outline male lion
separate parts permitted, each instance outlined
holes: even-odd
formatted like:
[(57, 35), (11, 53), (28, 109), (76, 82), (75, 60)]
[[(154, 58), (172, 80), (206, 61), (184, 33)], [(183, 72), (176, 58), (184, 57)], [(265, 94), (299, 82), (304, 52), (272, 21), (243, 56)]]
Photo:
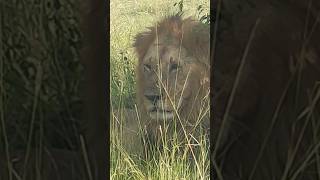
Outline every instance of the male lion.
[(208, 116), (209, 109), (208, 102), (210, 66), (209, 65), (209, 42), (210, 38), (209, 31), (209, 26), (189, 18), (183, 20), (180, 14), (165, 18), (154, 27), (151, 27), (149, 31), (138, 34), (135, 39), (134, 46), (139, 60), (137, 68), (137, 101), (143, 127), (146, 128), (149, 138), (156, 138), (160, 132), (161, 125), (166, 124), (173, 126), (173, 124), (177, 125), (183, 134), (186, 135), (193, 132), (199, 122), (203, 127), (208, 128)]
[(224, 0), (222, 6), (219, 22), (214, 57), (213, 98), (214, 120), (221, 124), (219, 135), (225, 134), (225, 128), (224, 124), (228, 124), (227, 138), (222, 145), (218, 135), (214, 148), (212, 159), (214, 168), (219, 179), (230, 180), (308, 180), (320, 179), (320, 148), (320, 85), (320, 34), (319, 15), (320, 5), (319, 1), (310, 2), (303, 0), (290, 1), (286, 0), (281, 1), (261, 0)]

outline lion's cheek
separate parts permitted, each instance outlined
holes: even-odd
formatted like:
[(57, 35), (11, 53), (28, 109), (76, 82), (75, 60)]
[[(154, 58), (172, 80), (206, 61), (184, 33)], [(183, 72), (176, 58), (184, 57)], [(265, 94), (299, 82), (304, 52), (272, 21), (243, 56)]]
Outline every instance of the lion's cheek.
[(191, 77), (193, 78), (189, 78), (186, 83), (185, 90), (184, 89), (182, 97), (185, 99), (187, 99), (193, 96), (196, 97), (196, 93), (199, 93), (200, 82), (199, 79), (201, 78), (196, 77), (196, 74), (192, 73), (191, 72), (190, 77)]

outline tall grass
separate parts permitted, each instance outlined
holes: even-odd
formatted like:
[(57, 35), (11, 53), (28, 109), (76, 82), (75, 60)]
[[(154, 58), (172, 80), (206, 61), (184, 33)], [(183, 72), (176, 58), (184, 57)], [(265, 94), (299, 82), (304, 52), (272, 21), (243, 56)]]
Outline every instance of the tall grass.
[[(32, 158), (37, 157), (36, 163), (40, 164), (46, 148), (58, 148), (72, 150), (78, 149), (78, 125), (82, 110), (81, 90), (80, 85), (83, 78), (83, 70), (79, 60), (81, 34), (79, 27), (79, 13), (76, 1), (72, 0), (54, 1), (15, 1), (0, 1), (0, 8), (0, 121), (0, 166), (5, 160), (9, 168), (13, 168), (13, 164), (8, 160), (20, 150), (26, 149), (25, 157), (18, 162), (27, 165)], [(8, 179), (22, 177), (27, 174), (9, 173)], [(37, 171), (37, 179), (42, 179), (37, 165), (32, 171)], [(31, 151), (35, 148), (41, 149), (38, 151)], [(2, 177), (0, 168), (0, 179), (7, 179)]]
[[(152, 153), (152, 158), (144, 158), (146, 155), (144, 149), (146, 148), (143, 139), (144, 138), (140, 120), (140, 116), (137, 112), (135, 102), (135, 67), (137, 60), (132, 47), (133, 38), (138, 32), (145, 31), (147, 27), (152, 26), (156, 22), (165, 16), (176, 13), (183, 9), (185, 16), (193, 16), (200, 19), (201, 16), (209, 13), (209, 2), (204, 0), (180, 1), (175, 2), (167, 0), (162, 1), (158, 0), (152, 1), (145, 0), (137, 1), (128, 1), (124, 2), (117, 0), (112, 0), (110, 4), (111, 9), (110, 16), (111, 21), (110, 26), (110, 35), (111, 39), (110, 46), (111, 50), (110, 54), (111, 74), (110, 84), (111, 88), (111, 104), (112, 108), (111, 117), (111, 168), (110, 175), (111, 179), (158, 179), (162, 180), (173, 179), (209, 179), (209, 151), (208, 138), (204, 134), (195, 142), (185, 144), (181, 143), (175, 135), (169, 137), (165, 135), (168, 130), (165, 125), (163, 125), (161, 142), (162, 148), (156, 148)], [(196, 149), (191, 156), (190, 149)], [(203, 107), (205, 112), (209, 107)]]

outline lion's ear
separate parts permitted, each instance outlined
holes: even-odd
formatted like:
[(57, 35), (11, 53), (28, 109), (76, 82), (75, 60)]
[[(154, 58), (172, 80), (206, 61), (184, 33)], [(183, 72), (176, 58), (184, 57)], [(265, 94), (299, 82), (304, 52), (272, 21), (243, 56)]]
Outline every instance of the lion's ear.
[(137, 34), (137, 35), (134, 40), (133, 46), (135, 49), (136, 54), (137, 53), (139, 61), (140, 60), (142, 60), (146, 53), (148, 49), (148, 48), (151, 44), (154, 39), (154, 37), (153, 35), (155, 30), (153, 29), (155, 28), (150, 28), (149, 27), (150, 31), (145, 32)]

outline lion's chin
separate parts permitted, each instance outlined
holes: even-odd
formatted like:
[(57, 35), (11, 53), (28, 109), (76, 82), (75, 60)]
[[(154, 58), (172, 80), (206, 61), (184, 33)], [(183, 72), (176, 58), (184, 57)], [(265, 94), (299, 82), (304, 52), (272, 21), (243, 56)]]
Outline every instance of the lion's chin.
[(155, 119), (156, 121), (156, 119), (161, 120), (169, 120), (173, 119), (174, 115), (174, 113), (173, 112), (165, 111), (167, 112), (152, 111), (154, 112), (150, 112), (149, 115), (151, 119)]

